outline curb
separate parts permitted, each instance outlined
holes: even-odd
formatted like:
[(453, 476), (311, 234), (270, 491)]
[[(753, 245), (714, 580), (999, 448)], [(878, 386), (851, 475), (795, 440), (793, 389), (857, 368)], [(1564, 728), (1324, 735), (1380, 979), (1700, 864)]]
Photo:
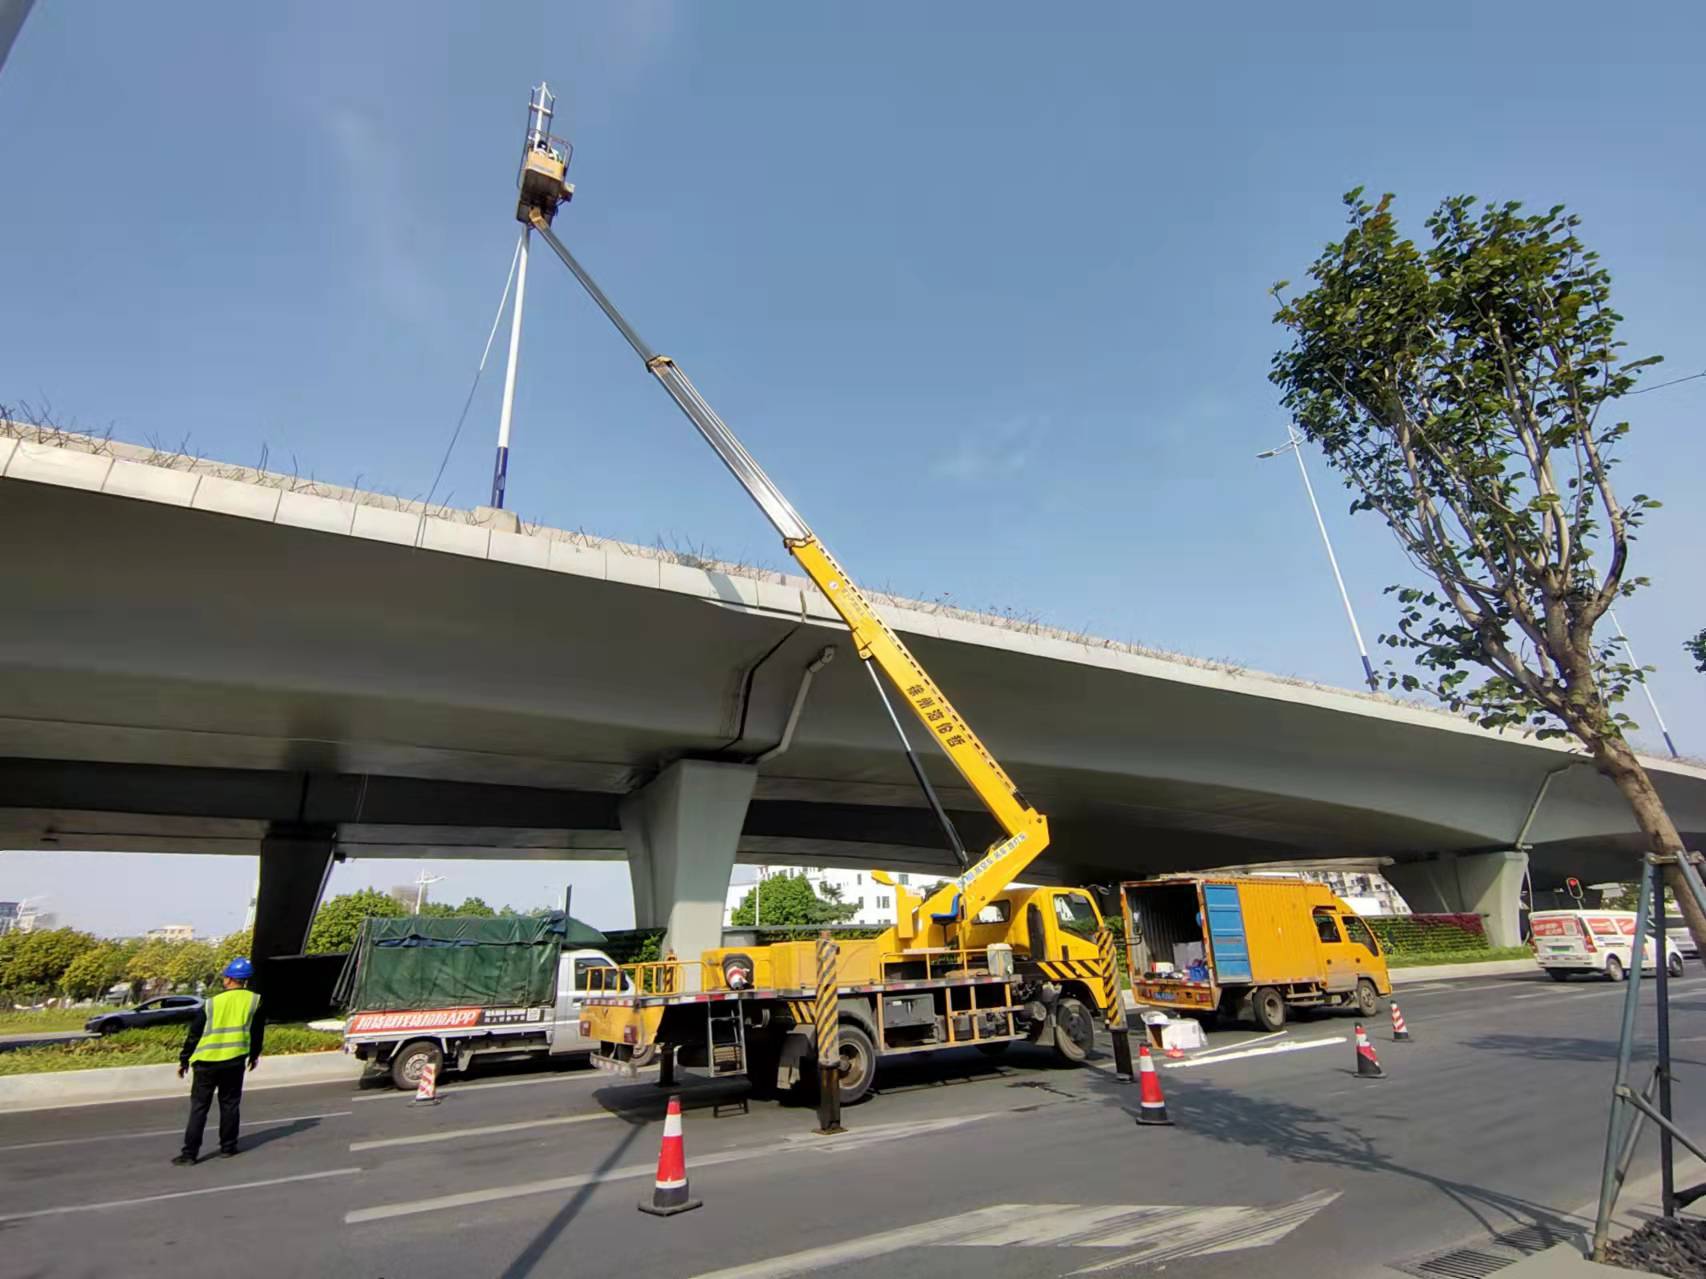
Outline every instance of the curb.
[[(76, 1071), (50, 1072), (0, 1077), (0, 1112), (7, 1113), (134, 1101), (184, 1098), (188, 1095), (189, 1082), (177, 1079), (175, 1063), (123, 1067), (107, 1067)], [(267, 1089), (345, 1081), (355, 1083), (366, 1065), (341, 1051), (333, 1051), (262, 1058), (255, 1072), (245, 1077), (244, 1093)]]
[(1444, 980), (1494, 976), (1521, 975), (1538, 975), (1541, 971), (1540, 966), (1531, 958), (1471, 963), (1409, 966), (1389, 969), (1389, 975), (1394, 986)]

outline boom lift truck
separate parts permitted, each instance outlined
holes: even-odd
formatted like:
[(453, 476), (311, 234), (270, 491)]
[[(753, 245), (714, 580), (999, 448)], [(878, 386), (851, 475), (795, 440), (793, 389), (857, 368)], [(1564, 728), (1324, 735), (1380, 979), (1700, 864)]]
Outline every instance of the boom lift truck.
[[(1049, 1043), (1066, 1062), (1081, 1063), (1092, 1047), (1095, 1015), (1107, 1016), (1108, 980), (1095, 939), (1104, 922), (1090, 894), (1081, 888), (1011, 888), (1049, 843), (1047, 819), (1031, 805), (937, 685), (673, 360), (648, 346), (551, 229), (554, 216), (574, 191), (565, 178), (570, 147), (547, 133), (547, 118), (530, 112), (516, 217), (549, 244), (781, 535), (786, 548), (839, 614), (902, 742), (912, 769), (961, 866), (961, 874), (924, 900), (880, 871), (872, 877), (894, 891), (898, 923), (876, 938), (841, 942), (838, 983), (840, 1100), (851, 1105), (870, 1091), (879, 1057), (974, 1045), (993, 1056), (1015, 1041)], [(718, 1076), (746, 1074), (758, 1095), (799, 1080), (816, 1060), (812, 1008), (818, 980), (813, 941), (706, 950), (698, 961), (630, 965), (625, 982), (612, 969), (608, 994), (592, 989), (582, 1003), (582, 1036), (601, 1045), (592, 1060), (603, 1069), (630, 1075), (633, 1057), (655, 1043), (687, 1066), (705, 1067)], [(974, 865), (913, 752), (883, 682), (887, 679), (1005, 832)]]

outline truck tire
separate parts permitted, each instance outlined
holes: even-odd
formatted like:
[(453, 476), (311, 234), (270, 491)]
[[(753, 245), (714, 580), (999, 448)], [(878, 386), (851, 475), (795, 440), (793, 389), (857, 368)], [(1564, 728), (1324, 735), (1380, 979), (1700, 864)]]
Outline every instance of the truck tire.
[(867, 1096), (874, 1082), (877, 1064), (877, 1055), (874, 1041), (860, 1023), (843, 1019), (839, 1026), (840, 1057), (844, 1068), (839, 1077), (840, 1083), (841, 1105), (848, 1106), (856, 1104)]
[(1054, 1052), (1057, 1060), (1070, 1065), (1080, 1065), (1086, 1060), (1094, 1044), (1095, 1025), (1092, 1015), (1084, 1003), (1072, 996), (1063, 996), (1054, 1005)]
[(1684, 962), (1680, 954), (1673, 954), (1668, 957), (1667, 964), (1667, 971), (1669, 976), (1678, 978), (1684, 975)]
[(1272, 1032), (1280, 1030), (1286, 1022), (1286, 1005), (1282, 994), (1275, 987), (1261, 987), (1254, 992), (1251, 999), (1252, 1016), (1257, 1026), (1263, 1031)]
[(1604, 968), (1605, 975), (1613, 982), (1621, 982), (1627, 977), (1623, 964), (1616, 955), (1607, 956)]
[(416, 1089), (427, 1065), (431, 1064), (437, 1074), (443, 1074), (443, 1054), (437, 1043), (425, 1039), (408, 1042), (393, 1055), (390, 1068), (393, 1082), (398, 1090), (411, 1091)]
[(1365, 1019), (1374, 1017), (1378, 1010), (1378, 993), (1373, 982), (1366, 978), (1358, 980), (1355, 996), (1355, 1002), (1360, 1016)]

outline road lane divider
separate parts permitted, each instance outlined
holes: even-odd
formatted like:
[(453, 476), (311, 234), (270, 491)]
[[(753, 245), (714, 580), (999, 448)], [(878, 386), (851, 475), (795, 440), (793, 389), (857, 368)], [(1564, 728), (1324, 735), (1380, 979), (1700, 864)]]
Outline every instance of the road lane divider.
[(287, 1184), (354, 1175), (363, 1171), (358, 1166), (258, 1180), (249, 1182), (229, 1183), (126, 1199), (84, 1204), (73, 1204), (21, 1212), (0, 1214), (0, 1224), (85, 1212), (109, 1210), (148, 1205), (171, 1200), (278, 1186)]
[[(182, 1135), (184, 1125), (180, 1124), (170, 1128), (118, 1133), (105, 1133), (93, 1136), (39, 1141), (0, 1146), (0, 1153), (84, 1144), (105, 1143), (122, 1140)], [(337, 1117), (346, 1117), (354, 1113), (346, 1110), (243, 1123), (245, 1132)]]
[[(858, 1150), (892, 1141), (909, 1140), (999, 1117), (1034, 1111), (1040, 1107), (1030, 1104), (1009, 1109), (950, 1116), (918, 1122), (900, 1122), (853, 1130), (829, 1144), (811, 1134), (792, 1134), (779, 1141), (694, 1156), (698, 1169), (759, 1159), (804, 1154), (823, 1160), (841, 1159)], [(486, 1188), (353, 1210), (343, 1216), (348, 1226), (429, 1213), (438, 1213), (534, 1195), (557, 1193), (656, 1175), (656, 1164), (633, 1164), (603, 1171)]]
[(479, 1136), (561, 1126), (599, 1120), (609, 1120), (621, 1117), (613, 1112), (597, 1112), (579, 1115), (555, 1117), (445, 1130), (437, 1132), (355, 1142), (350, 1144), (349, 1151), (353, 1153), (384, 1148), (429, 1144)]
[(1218, 1057), (1206, 1059), (1200, 1057), (1181, 1061), (1164, 1063), (1163, 1068), (1169, 1070), (1186, 1069), (1218, 1065), (1233, 1061), (1288, 1053), (1348, 1042), (1343, 1035), (1305, 1041), (1292, 1041), (1230, 1052)]

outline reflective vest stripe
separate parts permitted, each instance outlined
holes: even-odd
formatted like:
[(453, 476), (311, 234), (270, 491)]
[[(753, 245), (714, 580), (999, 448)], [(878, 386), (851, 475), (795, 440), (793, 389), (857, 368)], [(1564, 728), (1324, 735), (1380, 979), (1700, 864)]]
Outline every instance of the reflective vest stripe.
[(206, 1028), (191, 1056), (191, 1062), (221, 1062), (241, 1059), (248, 1054), (250, 1046), (250, 1024), (260, 1001), (255, 993), (244, 989), (231, 989), (215, 995), (205, 1006)]

